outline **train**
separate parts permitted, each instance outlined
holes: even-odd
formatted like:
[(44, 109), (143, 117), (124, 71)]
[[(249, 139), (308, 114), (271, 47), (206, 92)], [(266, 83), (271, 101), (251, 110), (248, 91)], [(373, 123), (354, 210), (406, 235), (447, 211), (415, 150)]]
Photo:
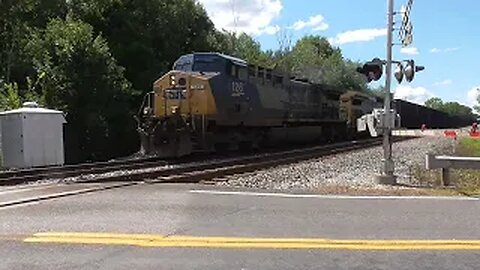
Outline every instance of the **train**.
[(469, 126), (476, 121), (475, 117), (466, 115), (463, 116), (459, 115), (450, 115), (444, 112), (427, 107), (407, 101), (400, 99), (394, 99), (392, 102), (392, 106), (401, 117), (401, 127), (410, 129), (415, 128), (417, 129), (424, 125), (428, 128), (456, 128)]
[[(136, 116), (142, 154), (164, 157), (180, 157), (196, 152), (228, 151), (242, 149), (256, 149), (270, 145), (318, 142), (328, 142), (360, 137), (369, 135), (356, 132), (356, 119), (376, 108), (382, 107), (382, 99), (359, 91), (348, 91), (332, 85), (313, 83), (307, 79), (287, 74), (278, 70), (263, 67), (249, 63), (242, 59), (215, 52), (197, 52), (180, 56), (175, 62), (172, 69), (163, 75), (153, 83), (153, 90), (146, 94)], [(408, 117), (414, 117), (414, 113), (403, 102), (395, 101), (401, 113), (408, 113)], [(409, 125), (420, 127), (416, 122), (408, 120)]]

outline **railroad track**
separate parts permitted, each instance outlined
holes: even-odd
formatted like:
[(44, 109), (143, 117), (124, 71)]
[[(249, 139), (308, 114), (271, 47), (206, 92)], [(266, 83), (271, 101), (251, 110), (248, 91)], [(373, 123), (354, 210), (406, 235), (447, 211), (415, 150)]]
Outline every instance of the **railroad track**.
[(118, 170), (138, 169), (147, 166), (157, 166), (166, 165), (168, 162), (155, 157), (148, 157), (150, 158), (132, 159), (104, 162), (86, 163), (73, 165), (45, 167), (32, 169), (15, 170), (2, 172), (0, 174), (0, 185), (16, 185), (50, 178), (54, 179), (78, 176), (84, 174), (98, 174)]
[(211, 161), (195, 162), (184, 161), (176, 163), (172, 163), (156, 158), (147, 158), (143, 159), (73, 165), (61, 167), (45, 168), (32, 170), (5, 172), (0, 175), (0, 185), (14, 185), (27, 183), (45, 179), (60, 179), (70, 177), (79, 177), (75, 182), (127, 182), (142, 181), (149, 178), (151, 182), (195, 182), (233, 174), (244, 173), (279, 165), (287, 164), (332, 154), (380, 145), (381, 139), (367, 139), (369, 140), (352, 141), (300, 149), (238, 157), (220, 159)]
[[(158, 164), (134, 164), (142, 169), (126, 172), (116, 173), (111, 171), (106, 174), (100, 174), (88, 180), (78, 179), (70, 183), (38, 185), (17, 187), (0, 191), (0, 208), (8, 207), (75, 195), (102, 191), (110, 189), (121, 188), (143, 184), (164, 183), (183, 183), (212, 182), (228, 175), (241, 174), (280, 165), (284, 165), (315, 158), (377, 146), (382, 144), (382, 139), (371, 139), (367, 140), (346, 142), (308, 148), (248, 156), (198, 162), (177, 164), (173, 166), (162, 166)], [(96, 171), (104, 171), (112, 167), (106, 166)], [(394, 139), (396, 141), (411, 139), (406, 137)], [(13, 181), (18, 182), (19, 178)]]
[[(367, 139), (369, 140), (354, 141), (338, 143), (327, 145), (301, 149), (270, 153), (244, 157), (232, 158), (210, 162), (208, 161), (200, 163), (190, 164), (184, 164), (170, 168), (161, 168), (122, 174), (118, 175), (109, 175), (89, 180), (89, 182), (128, 182), (143, 181), (151, 183), (160, 183), (158, 182), (171, 183), (175, 182), (190, 183), (212, 180), (212, 179), (235, 174), (240, 174), (281, 165), (289, 164), (301, 161), (339, 153), (351, 151), (381, 145), (382, 139)], [(405, 140), (411, 138), (397, 138), (395, 141)]]

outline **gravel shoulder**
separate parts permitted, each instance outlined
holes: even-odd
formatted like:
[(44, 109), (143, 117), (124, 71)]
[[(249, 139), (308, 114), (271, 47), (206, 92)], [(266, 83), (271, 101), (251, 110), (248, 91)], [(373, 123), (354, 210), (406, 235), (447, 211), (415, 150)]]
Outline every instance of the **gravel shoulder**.
[[(374, 176), (379, 173), (382, 165), (383, 151), (380, 146), (301, 162), (294, 164), (276, 167), (241, 175), (228, 176), (222, 181), (217, 182), (216, 185), (223, 186), (275, 190), (303, 190), (316, 191), (320, 193), (351, 193), (372, 194), (376, 195), (385, 193), (395, 195), (407, 194), (412, 195), (426, 195), (431, 194), (433, 189), (423, 183), (417, 171), (425, 168), (425, 157), (426, 153), (443, 154), (450, 154), (453, 150), (452, 140), (441, 137), (424, 137), (395, 143), (393, 147), (393, 152), (395, 164), (395, 173), (399, 185), (393, 186), (377, 185), (374, 180)], [(446, 195), (453, 195), (456, 193), (450, 189), (435, 189), (435, 194)]]

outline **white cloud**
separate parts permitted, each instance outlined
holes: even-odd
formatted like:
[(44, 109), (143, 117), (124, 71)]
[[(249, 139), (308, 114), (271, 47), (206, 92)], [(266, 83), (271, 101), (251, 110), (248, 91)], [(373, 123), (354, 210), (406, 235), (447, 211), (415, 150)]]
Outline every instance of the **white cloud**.
[(279, 32), (280, 30), (280, 26), (276, 25), (274, 26), (268, 26), (263, 29), (262, 32), (269, 35), (273, 35)]
[(295, 22), (292, 26), (288, 27), (291, 29), (298, 30), (296, 31), (301, 30), (307, 27), (311, 27), (313, 31), (323, 31), (327, 29), (328, 29), (329, 25), (325, 22), (325, 20), (323, 16), (319, 14), (315, 16), (311, 16), (308, 21), (299, 20)]
[(402, 85), (398, 85), (395, 91), (394, 97), (399, 99), (403, 99), (411, 102), (423, 105), (425, 101), (434, 96), (434, 95), (425, 88), (423, 87), (413, 87), (406, 85), (407, 86)]
[(274, 34), (279, 31), (280, 27), (276, 25), (272, 25), (272, 23), (280, 14), (283, 8), (282, 1), (280, 0), (198, 0), (205, 8), (212, 21), (217, 29), (224, 29), (230, 31), (234, 31), (238, 33), (243, 32), (254, 35), (269, 34)]
[(436, 82), (432, 85), (437, 86), (443, 86), (452, 84), (452, 80), (448, 79), (445, 80), (437, 82)]
[(438, 48), (434, 48), (430, 49), (430, 51), (428, 52), (433, 53), (450, 52), (459, 50), (461, 48), (459, 47), (451, 47), (449, 48), (444, 48), (442, 49)]
[(330, 43), (334, 45), (339, 45), (349, 43), (360, 42), (364, 42), (373, 40), (379, 37), (386, 36), (387, 32), (386, 28), (373, 28), (371, 29), (360, 29), (347, 31), (336, 35), (337, 36), (333, 38), (329, 38)]
[(467, 92), (467, 100), (466, 105), (472, 107), (472, 109), (474, 105), (478, 105), (478, 101), (477, 103), (478, 98), (480, 95), (480, 86), (475, 86), (477, 87), (474, 87)]
[(419, 53), (418, 49), (415, 47), (404, 47), (406, 48), (401, 48), (400, 51), (401, 53), (409, 55), (418, 55)]

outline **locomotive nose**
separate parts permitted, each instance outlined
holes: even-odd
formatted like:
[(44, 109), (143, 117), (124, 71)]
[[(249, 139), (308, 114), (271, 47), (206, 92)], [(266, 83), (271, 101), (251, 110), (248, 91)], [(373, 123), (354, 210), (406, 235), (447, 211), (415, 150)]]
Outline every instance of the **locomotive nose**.
[(189, 111), (188, 104), (188, 84), (189, 78), (187, 73), (176, 71), (171, 71), (158, 80), (154, 84), (154, 89), (156, 96), (156, 101), (157, 105), (155, 106), (156, 112), (157, 117), (166, 117), (171, 115), (180, 114), (184, 114)]

